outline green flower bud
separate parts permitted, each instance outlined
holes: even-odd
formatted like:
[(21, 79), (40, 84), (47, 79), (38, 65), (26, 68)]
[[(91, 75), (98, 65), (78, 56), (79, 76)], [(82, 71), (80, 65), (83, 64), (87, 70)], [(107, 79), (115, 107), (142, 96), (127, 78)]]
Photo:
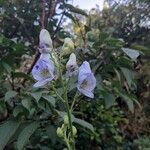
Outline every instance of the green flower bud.
[(73, 132), (73, 136), (75, 136), (77, 134), (77, 130), (75, 126), (72, 127)]
[(64, 125), (68, 125), (69, 123), (69, 119), (67, 115), (65, 115), (64, 118)]
[(65, 39), (62, 49), (62, 53), (61, 54), (62, 56), (69, 55), (74, 51), (74, 45), (73, 41), (69, 38), (65, 38)]
[(62, 138), (64, 135), (63, 134), (63, 130), (59, 127), (58, 127), (56, 132), (57, 132), (58, 137)]

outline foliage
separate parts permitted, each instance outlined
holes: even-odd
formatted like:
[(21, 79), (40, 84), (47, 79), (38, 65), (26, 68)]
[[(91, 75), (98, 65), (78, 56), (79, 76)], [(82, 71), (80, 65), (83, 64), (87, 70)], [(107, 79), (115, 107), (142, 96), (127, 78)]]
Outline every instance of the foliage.
[[(69, 89), (67, 95), (69, 100), (68, 105), (71, 106), (72, 112), (70, 115), (70, 120), (74, 130), (74, 136), (76, 143), (76, 149), (105, 149), (133, 149), (135, 142), (141, 148), (147, 148), (148, 138), (134, 140), (126, 138), (126, 132), (121, 125), (128, 126), (128, 119), (125, 112), (134, 113), (136, 108), (141, 108), (138, 98), (137, 93), (138, 88), (137, 84), (138, 74), (134, 68), (139, 62), (139, 56), (142, 56), (140, 51), (149, 53), (149, 34), (144, 34), (149, 32), (149, 28), (138, 26), (142, 19), (141, 12), (147, 17), (147, 10), (143, 9), (142, 3), (140, 9), (133, 5), (118, 5), (114, 7), (104, 9), (102, 12), (97, 9), (92, 9), (89, 13), (73, 6), (66, 0), (45, 2), (45, 19), (42, 23), (42, 10), (43, 4), (39, 1), (32, 0), (28, 1), (24, 0), (16, 1), (0, 1), (1, 13), (0, 19), (2, 22), (0, 27), (1, 31), (0, 38), (0, 55), (2, 56), (0, 59), (0, 119), (1, 123), (0, 128), (0, 149), (57, 149), (62, 149), (67, 146), (63, 140), (64, 132), (69, 136), (69, 132), (70, 125), (67, 123), (69, 118), (66, 118), (66, 103), (62, 102), (60, 97), (65, 98), (65, 94), (61, 81), (68, 85)], [(43, 24), (50, 33), (52, 38), (54, 49), (56, 53), (63, 76), (57, 80), (52, 82), (43, 88), (33, 88), (34, 81), (30, 74), (33, 67), (39, 56), (38, 50), (38, 37)], [(77, 79), (72, 77), (68, 83), (65, 79), (66, 64), (72, 51), (76, 54), (78, 66), (84, 61), (88, 61), (95, 76), (97, 81), (94, 93), (95, 96), (93, 100), (78, 93), (76, 87)], [(65, 37), (71, 37), (75, 46), (71, 50), (67, 48), (67, 53), (65, 53), (63, 44)], [(64, 16), (72, 19), (73, 30), (68, 31), (60, 25), (66, 18), (63, 19)], [(76, 101), (72, 108), (72, 102)], [(150, 7), (147, 3), (147, 9)], [(135, 19), (133, 24), (133, 18)]]

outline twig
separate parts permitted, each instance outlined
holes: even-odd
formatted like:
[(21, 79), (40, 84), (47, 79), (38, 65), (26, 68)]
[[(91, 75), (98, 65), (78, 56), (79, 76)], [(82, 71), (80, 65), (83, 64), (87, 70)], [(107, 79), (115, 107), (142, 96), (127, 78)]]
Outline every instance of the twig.
[(48, 19), (51, 19), (53, 17), (57, 3), (59, 1), (55, 0), (57, 1), (53, 0), (50, 0), (49, 5), (49, 10), (46, 18), (45, 19), (45, 29), (47, 27), (48, 23)]
[(56, 39), (55, 38), (56, 33), (59, 31), (59, 28), (61, 24), (66, 11), (65, 10), (62, 14), (62, 15), (59, 21), (55, 31), (54, 32), (52, 36), (52, 39)]

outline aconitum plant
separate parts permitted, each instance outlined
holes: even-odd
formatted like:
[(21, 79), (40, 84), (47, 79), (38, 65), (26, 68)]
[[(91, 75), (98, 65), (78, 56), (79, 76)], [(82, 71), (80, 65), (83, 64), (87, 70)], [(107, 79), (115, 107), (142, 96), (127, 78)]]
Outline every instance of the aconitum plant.
[[(77, 130), (73, 123), (72, 113), (73, 107), (77, 98), (76, 96), (82, 94), (90, 98), (94, 98), (94, 94), (93, 91), (96, 86), (96, 79), (93, 74), (91, 70), (89, 62), (85, 61), (80, 65), (82, 66), (78, 66), (75, 53), (73, 53), (74, 49), (74, 44), (71, 39), (67, 38), (64, 43), (62, 47), (62, 51), (59, 58), (58, 56), (53, 48), (52, 41), (49, 33), (46, 29), (42, 29), (40, 33), (39, 40), (40, 40), (39, 44), (39, 48), (40, 56), (32, 70), (32, 74), (34, 79), (37, 81), (33, 86), (36, 88), (44, 87), (48, 84), (50, 84), (55, 93), (59, 100), (60, 100), (65, 104), (66, 108), (66, 112), (64, 115), (64, 121), (62, 125), (62, 126), (57, 128), (57, 135), (64, 141), (66, 145), (69, 150), (75, 150), (75, 139), (77, 132)], [(75, 97), (71, 100), (68, 99), (69, 85), (68, 87), (69, 81), (72, 77), (77, 77), (78, 79), (76, 87), (76, 89), (79, 93), (79, 94), (75, 94)], [(57, 79), (58, 80), (62, 81), (60, 83), (64, 91), (64, 92), (63, 96), (59, 94), (56, 87), (55, 89), (54, 83)], [(63, 55), (67, 55), (70, 54), (70, 58), (69, 56), (67, 63), (66, 61), (66, 70), (64, 75), (63, 73), (63, 67), (62, 69), (63, 64), (61, 61), (60, 57), (63, 57)], [(71, 107), (69, 104), (72, 102)]]

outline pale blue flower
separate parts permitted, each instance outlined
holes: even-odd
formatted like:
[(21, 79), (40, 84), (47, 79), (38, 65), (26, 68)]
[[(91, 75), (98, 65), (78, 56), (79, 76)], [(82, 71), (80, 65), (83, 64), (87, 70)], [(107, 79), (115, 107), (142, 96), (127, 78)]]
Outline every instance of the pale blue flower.
[(40, 32), (39, 39), (40, 40), (39, 45), (39, 49), (40, 53), (50, 53), (53, 48), (51, 37), (49, 33), (46, 29), (42, 29)]
[(32, 70), (32, 74), (35, 80), (37, 80), (37, 82), (32, 86), (36, 87), (40, 87), (43, 86), (49, 82), (50, 81), (54, 79), (54, 64), (52, 60), (51, 59), (50, 54), (41, 54), (40, 58), (39, 59), (36, 63)]
[(71, 77), (73, 75), (77, 75), (78, 71), (78, 66), (76, 60), (76, 56), (73, 52), (70, 56), (68, 61), (66, 65), (67, 73), (66, 72), (67, 76)]
[(83, 62), (83, 63), (79, 68), (78, 80), (78, 84), (77, 87), (80, 92), (86, 96), (91, 98), (95, 98), (94, 97), (93, 91), (96, 86), (96, 77), (95, 79), (93, 72), (92, 74), (91, 69), (89, 63), (86, 61)]

